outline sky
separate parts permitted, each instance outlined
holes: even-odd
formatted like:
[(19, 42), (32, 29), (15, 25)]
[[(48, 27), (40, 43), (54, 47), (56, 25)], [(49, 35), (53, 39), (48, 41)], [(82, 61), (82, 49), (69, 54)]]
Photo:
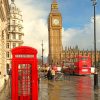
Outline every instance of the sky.
[[(63, 48), (64, 50), (66, 45), (66, 47), (70, 47), (70, 45), (73, 49), (77, 44), (78, 46), (82, 51), (82, 49), (89, 50), (94, 49), (94, 36), (93, 29), (94, 25), (93, 16), (93, 2), (90, 0), (57, 0), (59, 8), (59, 10), (62, 15), (62, 24), (63, 22), (62, 30), (62, 38)], [(47, 21), (51, 8), (51, 4), (53, 0), (15, 0), (16, 7), (17, 6), (22, 11), (23, 23), (24, 30), (23, 28), (24, 35), (23, 39), (24, 41), (24, 45), (26, 46), (30, 46), (37, 49), (38, 51), (38, 57), (41, 57), (42, 49), (42, 41), (43, 39), (44, 57), (47, 57), (48, 55), (48, 25)], [(96, 38), (97, 50), (100, 50), (100, 27), (100, 0), (97, 0), (96, 9)]]

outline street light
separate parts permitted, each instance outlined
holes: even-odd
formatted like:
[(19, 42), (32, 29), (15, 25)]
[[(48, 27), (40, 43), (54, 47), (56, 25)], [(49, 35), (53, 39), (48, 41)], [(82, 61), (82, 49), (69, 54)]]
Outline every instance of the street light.
[(43, 45), (43, 39), (42, 41), (42, 45), (41, 43), (42, 47), (42, 57), (41, 55), (42, 59), (42, 67), (44, 63), (43, 57), (44, 55), (43, 56), (44, 52)]
[(97, 69), (96, 56), (96, 20), (95, 13), (95, 9), (97, 2), (96, 0), (90, 0), (93, 1), (94, 14), (94, 59), (95, 57), (94, 61), (95, 67), (94, 80), (94, 88), (97, 88), (98, 86), (98, 76)]

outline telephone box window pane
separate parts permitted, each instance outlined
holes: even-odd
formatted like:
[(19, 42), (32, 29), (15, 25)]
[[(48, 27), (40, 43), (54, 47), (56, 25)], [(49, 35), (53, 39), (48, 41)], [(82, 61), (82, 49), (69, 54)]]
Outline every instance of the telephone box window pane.
[(18, 69), (18, 95), (20, 96), (21, 95), (25, 96), (26, 95), (31, 95), (31, 90), (32, 86), (31, 81), (32, 76), (31, 75), (31, 64), (19, 64)]

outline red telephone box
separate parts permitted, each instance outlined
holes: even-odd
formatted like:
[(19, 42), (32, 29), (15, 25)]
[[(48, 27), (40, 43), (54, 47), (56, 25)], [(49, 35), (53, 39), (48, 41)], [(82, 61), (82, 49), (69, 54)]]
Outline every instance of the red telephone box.
[(11, 81), (12, 85), (12, 100), (38, 100), (38, 78), (37, 63), (37, 50), (31, 47), (25, 46), (19, 46), (21, 47), (17, 47), (13, 49), (12, 50), (12, 79), (11, 77), (12, 83)]

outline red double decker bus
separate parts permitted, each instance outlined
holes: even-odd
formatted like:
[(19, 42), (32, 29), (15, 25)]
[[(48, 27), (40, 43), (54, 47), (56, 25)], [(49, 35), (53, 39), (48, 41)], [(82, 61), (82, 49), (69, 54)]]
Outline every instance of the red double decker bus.
[(88, 56), (78, 56), (75, 58), (74, 65), (74, 71), (73, 69), (74, 73), (74, 74), (83, 75), (91, 74), (91, 58)]
[(73, 58), (70, 59), (70, 63), (68, 68), (67, 66), (67, 69), (65, 69), (66, 72), (70, 74), (81, 75), (87, 75), (91, 74), (91, 58), (88, 56), (84, 56), (78, 55), (80, 56), (77, 56)]

